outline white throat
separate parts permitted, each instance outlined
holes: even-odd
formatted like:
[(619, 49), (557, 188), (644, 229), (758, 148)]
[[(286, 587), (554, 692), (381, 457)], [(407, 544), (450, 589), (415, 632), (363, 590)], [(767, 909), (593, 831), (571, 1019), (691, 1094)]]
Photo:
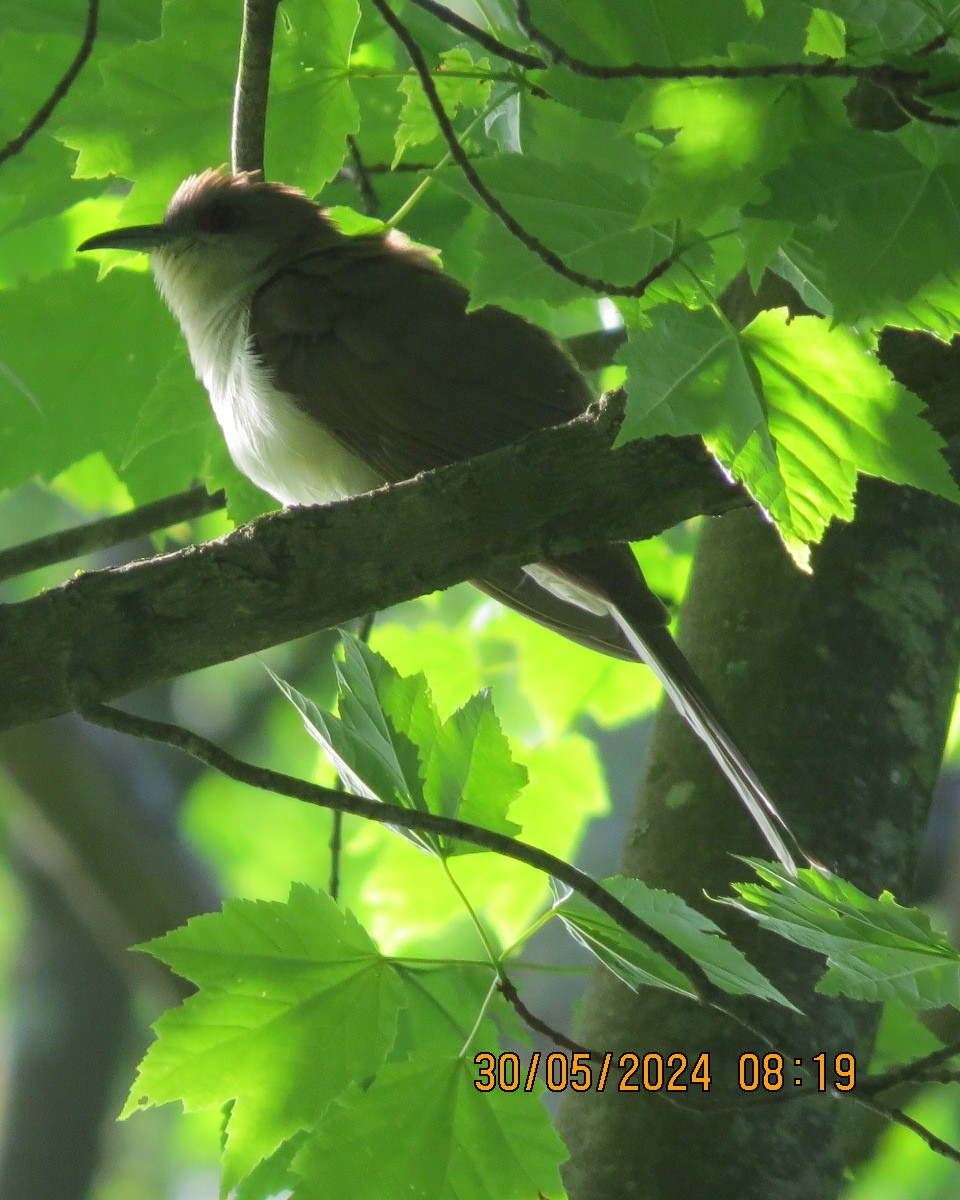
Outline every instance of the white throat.
[(199, 280), (182, 260), (161, 253), (152, 255), (152, 265), (159, 290), (182, 327), (197, 377), (205, 386), (234, 463), (242, 473), (285, 506), (326, 503), (378, 487), (384, 481), (300, 409), (289, 396), (274, 387), (266, 369), (252, 349), (249, 328), (250, 305), (258, 283), (230, 289), (220, 280)]

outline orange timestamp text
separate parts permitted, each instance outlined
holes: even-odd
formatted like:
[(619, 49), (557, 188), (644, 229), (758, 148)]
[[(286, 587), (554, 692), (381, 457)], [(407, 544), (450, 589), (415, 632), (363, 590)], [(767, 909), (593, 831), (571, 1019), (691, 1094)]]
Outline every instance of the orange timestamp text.
[[(573, 1091), (666, 1092), (709, 1091), (713, 1081), (710, 1052), (692, 1055), (682, 1052), (668, 1053), (605, 1052), (601, 1054), (533, 1051), (525, 1067), (517, 1053), (478, 1052), (473, 1060), (478, 1070), (474, 1085), (478, 1091), (531, 1092), (539, 1078), (551, 1092)], [(856, 1059), (852, 1053), (815, 1054), (804, 1059), (773, 1052), (761, 1054), (747, 1052), (738, 1056), (736, 1085), (744, 1092), (777, 1092), (802, 1088), (809, 1092), (851, 1091), (856, 1085)]]

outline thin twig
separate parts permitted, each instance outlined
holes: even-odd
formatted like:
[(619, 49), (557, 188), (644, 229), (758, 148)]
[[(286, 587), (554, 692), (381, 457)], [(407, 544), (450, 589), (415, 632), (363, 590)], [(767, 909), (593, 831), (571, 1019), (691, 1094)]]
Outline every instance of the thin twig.
[(505, 44), (493, 35), (475, 25), (447, 7), (433, 0), (411, 0), (414, 4), (435, 17), (450, 27), (464, 34), (497, 56), (527, 69), (543, 69), (549, 65), (539, 56), (518, 50)]
[(520, 26), (530, 39), (545, 50), (553, 61), (582, 76), (599, 79), (642, 78), (652, 80), (680, 80), (692, 78), (748, 79), (786, 76), (824, 78), (867, 78), (879, 83), (914, 83), (929, 76), (926, 71), (908, 71), (886, 65), (859, 65), (843, 64), (830, 59), (817, 63), (789, 63), (742, 65), (726, 64), (722, 65), (708, 64), (686, 67), (665, 67), (636, 63), (618, 66), (589, 63), (569, 53), (534, 23), (530, 15), (528, 0), (517, 0), (517, 16)]
[(21, 151), (26, 144), (41, 130), (70, 89), (82, 70), (91, 54), (96, 41), (99, 16), (99, 0), (88, 0), (86, 25), (81, 43), (73, 60), (47, 99), (20, 133), (9, 141), (0, 151), (0, 165)]
[(451, 871), (449, 861), (444, 859), (443, 866), (446, 876), (463, 903), (485, 949), (496, 976), (496, 987), (519, 1016), (529, 1028), (577, 1054), (583, 1054), (602, 1062), (603, 1055), (596, 1055), (534, 1014), (524, 1003), (517, 989), (507, 974), (503, 956), (499, 954), (479, 915)]
[(949, 127), (960, 127), (960, 121), (947, 115), (934, 113), (923, 101), (915, 97), (893, 91), (891, 94), (898, 105), (908, 116), (925, 123)]
[(904, 1083), (914, 1082), (928, 1072), (934, 1071), (950, 1059), (960, 1054), (960, 1039), (945, 1045), (925, 1056), (910, 1063), (900, 1065), (857, 1082), (857, 1094), (874, 1094), (897, 1086)]
[(921, 1139), (930, 1149), (951, 1161), (960, 1164), (960, 1151), (936, 1135), (928, 1128), (897, 1107), (886, 1105), (870, 1096), (857, 1093), (848, 1093), (859, 1103), (890, 1121), (899, 1124), (908, 1129)]
[(358, 144), (355, 138), (350, 134), (347, 138), (347, 145), (352, 165), (349, 172), (352, 181), (355, 185), (359, 194), (364, 214), (368, 216), (376, 216), (379, 212), (380, 207), (379, 198), (374, 188), (370, 177), (371, 173), (364, 161)]
[(699, 962), (645, 922), (595, 880), (571, 864), (535, 846), (460, 820), (420, 810), (401, 808), (326, 787), (241, 760), (204, 737), (175, 724), (142, 717), (96, 702), (87, 703), (77, 698), (77, 711), (91, 722), (110, 729), (177, 748), (233, 780), (320, 807), (374, 821), (380, 824), (425, 832), (466, 842), (531, 866), (563, 883), (607, 915), (615, 924), (658, 953), (685, 976), (697, 998), (737, 1020), (727, 1007), (727, 998), (710, 980)]
[[(386, 162), (364, 163), (364, 169), (367, 175), (429, 173), (437, 170), (439, 166), (437, 162), (409, 161), (404, 160), (395, 165)], [(477, 153), (468, 155), (469, 159), (478, 160), (490, 156)]]
[(245, 171), (263, 176), (266, 118), (275, 23), (279, 0), (245, 0), (238, 69), (234, 98), (231, 141), (231, 168), (234, 173)]
[(222, 509), (227, 501), (222, 490), (209, 494), (204, 487), (199, 486), (136, 508), (128, 512), (107, 517), (8, 548), (0, 552), (0, 582), (45, 567), (113, 546)]
[(915, 52), (917, 56), (924, 56), (932, 54), (938, 51), (946, 46), (950, 37), (949, 32), (943, 31), (936, 36)]
[(858, 1103), (893, 1123), (899, 1124), (921, 1139), (932, 1151), (960, 1165), (960, 1150), (943, 1140), (926, 1126), (897, 1107), (884, 1104), (862, 1091), (859, 1082), (856, 1090), (840, 1092), (834, 1089), (813, 1096), (793, 1091), (783, 1091), (755, 1096), (734, 1102), (700, 1102), (686, 1095), (680, 1103), (682, 1107), (714, 1116), (728, 1112), (737, 1113), (755, 1109), (759, 1105), (777, 1105), (788, 1104), (798, 1100), (821, 1099), (825, 1096)]
[(460, 143), (452, 123), (444, 108), (422, 51), (413, 36), (392, 10), (386, 0), (372, 0), (373, 4), (407, 50), (452, 158), (487, 207), (517, 239), (559, 275), (597, 294), (636, 297), (643, 295), (651, 284), (663, 275), (675, 261), (676, 253), (655, 264), (642, 279), (631, 285), (616, 285), (609, 281), (582, 273), (569, 267), (560, 256), (528, 231), (502, 204), (482, 180)]
[(925, 98), (932, 98), (943, 95), (946, 95), (960, 91), (960, 84), (954, 81), (938, 85), (932, 85), (916, 89), (918, 96)]
[(924, 1071), (916, 1075), (915, 1079), (918, 1084), (950, 1084), (960, 1082), (960, 1070), (947, 1068), (933, 1071)]
[[(433, 74), (444, 80), (461, 79), (482, 82), (500, 82), (514, 86), (519, 90), (527, 89), (531, 94), (544, 99), (551, 98), (537, 85), (532, 84), (523, 76), (511, 71), (494, 71), (488, 67), (474, 66), (467, 68), (457, 68), (444, 65), (435, 69)], [(361, 79), (374, 79), (378, 80), (393, 79), (405, 80), (415, 78), (416, 72), (412, 69), (388, 67), (367, 67), (351, 66), (348, 73), (351, 81)]]
[(548, 1038), (556, 1044), (578, 1054), (585, 1054), (593, 1060), (602, 1062), (604, 1057), (601, 1053), (591, 1050), (548, 1024), (531, 1011), (522, 1000), (515, 986), (506, 974), (502, 970), (499, 974), (498, 988), (510, 1005), (530, 1028)]

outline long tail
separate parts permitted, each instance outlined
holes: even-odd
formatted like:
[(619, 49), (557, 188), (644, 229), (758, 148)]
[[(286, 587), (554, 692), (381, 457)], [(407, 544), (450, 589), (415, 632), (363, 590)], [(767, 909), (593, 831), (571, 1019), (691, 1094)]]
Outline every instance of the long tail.
[(641, 660), (653, 670), (671, 701), (702, 741), (735, 790), (776, 856), (791, 875), (798, 874), (795, 854), (803, 860), (807, 857), (751, 767), (722, 723), (697, 676), (666, 628), (662, 626), (645, 626), (641, 635), (614, 603), (605, 600), (611, 615)]

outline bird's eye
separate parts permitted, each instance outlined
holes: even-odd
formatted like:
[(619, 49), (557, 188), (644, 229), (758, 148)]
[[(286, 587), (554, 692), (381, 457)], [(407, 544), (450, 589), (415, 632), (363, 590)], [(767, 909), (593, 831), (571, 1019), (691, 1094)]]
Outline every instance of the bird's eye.
[(236, 212), (230, 204), (223, 202), (217, 202), (208, 206), (203, 224), (208, 231), (214, 233), (222, 233), (231, 231), (236, 225)]

